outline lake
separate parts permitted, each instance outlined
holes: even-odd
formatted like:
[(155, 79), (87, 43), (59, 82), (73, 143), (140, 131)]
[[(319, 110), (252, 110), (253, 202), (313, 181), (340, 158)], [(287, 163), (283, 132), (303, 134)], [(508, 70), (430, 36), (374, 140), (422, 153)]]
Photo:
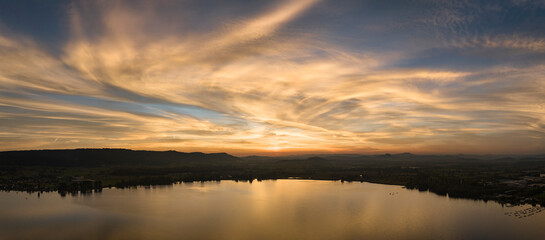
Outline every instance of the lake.
[(449, 198), (431, 193), (405, 189), (400, 186), (353, 182), (302, 180), (271, 180), (251, 183), (234, 181), (182, 183), (169, 186), (143, 187), (127, 189), (104, 189), (101, 193), (69, 195), (63, 197), (56, 193), (31, 194), (23, 192), (0, 192), (0, 239), (365, 239), (545, 239), (545, 210), (527, 205), (514, 207), (503, 206), (498, 203)]

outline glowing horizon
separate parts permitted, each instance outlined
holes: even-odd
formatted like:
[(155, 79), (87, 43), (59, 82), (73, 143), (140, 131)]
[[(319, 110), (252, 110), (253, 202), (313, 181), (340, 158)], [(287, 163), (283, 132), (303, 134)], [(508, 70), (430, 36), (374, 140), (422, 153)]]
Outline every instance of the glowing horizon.
[(0, 4), (0, 44), (0, 150), (87, 148), (117, 148), (213, 152), (225, 152), (236, 155), (280, 155), (310, 153), (501, 153), (545, 153), (545, 31), (541, 28), (545, 22), (545, 6), (542, 2), (514, 1), (494, 4), (486, 2), (420, 1), (390, 5), (376, 1), (329, 1), (323, 0), (277, 1), (212, 1), (160, 1), (51, 1), (46, 8), (27, 6), (47, 3), (14, 1)]

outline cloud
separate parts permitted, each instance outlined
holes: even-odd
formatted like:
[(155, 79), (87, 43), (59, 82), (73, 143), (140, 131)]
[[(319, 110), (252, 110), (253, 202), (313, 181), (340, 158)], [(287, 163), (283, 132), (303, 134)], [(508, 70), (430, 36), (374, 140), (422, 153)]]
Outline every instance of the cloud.
[[(440, 49), (517, 49), (533, 53), (542, 52), (542, 38), (514, 34), (469, 36), (461, 33), (462, 42), (437, 41), (427, 47), (423, 44), (394, 53), (378, 48), (355, 49), (327, 40), (317, 32), (290, 31), (290, 25), (316, 10), (317, 1), (301, 0), (265, 5), (242, 16), (218, 12), (212, 20), (190, 14), (191, 9), (178, 8), (176, 14), (168, 10), (175, 2), (137, 2), (131, 6), (121, 1), (76, 2), (69, 8), (70, 38), (61, 47), (62, 53), (52, 54), (29, 37), (0, 34), (0, 61), (7, 64), (0, 65), (0, 139), (3, 149), (88, 147), (122, 147), (144, 149), (173, 149), (185, 151), (225, 151), (239, 154), (317, 152), (459, 152), (467, 149), (472, 152), (538, 152), (544, 150), (545, 134), (544, 69), (541, 63), (508, 67), (501, 65), (480, 66), (470, 69), (460, 69), (422, 64), (418, 66), (399, 66), (400, 61), (418, 61), (416, 54)], [(462, 13), (445, 13), (448, 19), (432, 21), (437, 25), (469, 24)], [(199, 23), (207, 27), (191, 28)]]
[(459, 48), (472, 48), (477, 49), (482, 48), (505, 49), (523, 50), (527, 52), (541, 53), (545, 52), (545, 38), (526, 37), (515, 35), (511, 36), (476, 36), (470, 39), (459, 39), (453, 40), (447, 45), (449, 46)]

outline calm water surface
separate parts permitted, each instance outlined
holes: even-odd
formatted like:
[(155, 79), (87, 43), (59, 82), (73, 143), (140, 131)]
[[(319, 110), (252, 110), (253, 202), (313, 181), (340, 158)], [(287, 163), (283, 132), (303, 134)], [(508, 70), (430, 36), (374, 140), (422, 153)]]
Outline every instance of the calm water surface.
[(48, 193), (40, 195), (20, 192), (0, 192), (0, 239), (545, 239), (545, 211), (522, 218), (506, 215), (511, 212), (526, 209), (532, 206), (505, 207), (493, 202), (451, 199), (430, 193), (408, 190), (395, 186), (366, 183), (343, 183), (331, 181), (293, 180), (278, 180), (248, 183), (228, 181), (184, 184), (151, 188), (121, 189), (105, 189), (102, 193), (61, 197), (58, 193)]

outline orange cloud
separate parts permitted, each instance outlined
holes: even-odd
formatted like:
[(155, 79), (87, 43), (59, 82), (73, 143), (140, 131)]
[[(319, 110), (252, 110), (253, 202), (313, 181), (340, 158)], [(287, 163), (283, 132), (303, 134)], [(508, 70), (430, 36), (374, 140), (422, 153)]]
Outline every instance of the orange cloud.
[[(159, 14), (151, 8), (141, 9), (103, 2), (74, 5), (71, 10), (71, 37), (60, 56), (49, 53), (27, 38), (0, 35), (0, 80), (3, 90), (0, 101), (2, 124), (0, 135), (3, 149), (90, 147), (122, 147), (144, 149), (174, 149), (184, 151), (224, 151), (241, 154), (260, 153), (269, 154), (323, 152), (458, 152), (468, 148), (473, 152), (536, 152), (545, 150), (544, 72), (542, 67), (498, 68), (459, 71), (442, 69), (389, 67), (392, 62), (408, 56), (349, 51), (337, 46), (314, 39), (311, 34), (289, 35), (280, 30), (318, 2), (314, 0), (284, 1), (260, 13), (199, 32), (175, 32), (168, 26), (155, 24)], [(512, 38), (501, 42), (485, 41), (478, 44), (541, 50), (540, 42)], [(149, 26), (165, 29), (160, 37), (149, 33)], [(98, 19), (90, 19), (87, 10), (95, 8)]]

